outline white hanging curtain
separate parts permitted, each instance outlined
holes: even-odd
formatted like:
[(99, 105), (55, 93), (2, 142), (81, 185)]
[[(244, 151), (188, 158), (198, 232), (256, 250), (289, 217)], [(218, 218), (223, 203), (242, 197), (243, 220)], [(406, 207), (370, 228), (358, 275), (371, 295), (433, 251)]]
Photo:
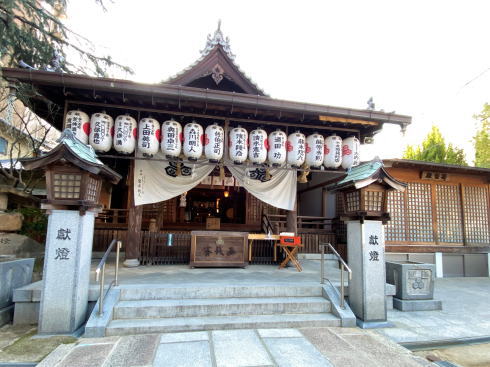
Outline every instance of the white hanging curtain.
[(275, 207), (288, 210), (294, 210), (296, 200), (297, 184), (297, 175), (295, 170), (280, 169), (274, 168), (270, 168), (270, 179), (266, 180), (264, 168), (239, 166), (240, 165), (233, 165), (232, 162), (226, 159), (225, 164), (232, 174), (246, 190), (260, 200)]
[[(195, 187), (214, 170), (215, 165), (200, 165), (209, 161), (204, 159), (194, 163), (184, 162), (180, 163), (180, 174), (177, 176), (177, 163), (173, 162), (146, 160), (136, 160), (135, 164), (134, 185), (134, 193), (135, 205), (151, 204), (167, 200), (179, 196)], [(270, 168), (270, 178), (266, 177), (264, 168), (240, 166), (234, 164), (229, 160), (225, 160), (225, 164), (232, 174), (246, 190), (260, 200), (275, 207), (288, 210), (293, 210), (296, 201), (297, 181), (296, 171), (283, 169)], [(155, 158), (164, 159), (164, 154), (158, 153)]]
[[(173, 162), (145, 160), (135, 160), (134, 187), (134, 195), (135, 205), (139, 205), (155, 203), (167, 200), (179, 196), (197, 186), (202, 180), (212, 172), (215, 167), (214, 165), (199, 165), (208, 161), (206, 160), (200, 160), (195, 163), (184, 162), (180, 163), (180, 175), (176, 176), (177, 164)], [(165, 155), (158, 153), (153, 157), (163, 159)]]

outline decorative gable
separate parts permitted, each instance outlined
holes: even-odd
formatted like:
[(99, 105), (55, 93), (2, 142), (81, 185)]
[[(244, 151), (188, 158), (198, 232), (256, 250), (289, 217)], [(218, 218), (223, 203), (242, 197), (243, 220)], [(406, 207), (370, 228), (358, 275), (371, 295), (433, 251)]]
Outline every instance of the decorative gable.
[(200, 52), (201, 56), (195, 63), (175, 76), (166, 81), (165, 84), (187, 86), (205, 89), (210, 89), (227, 91), (264, 96), (266, 95), (239, 67), (234, 61), (235, 56), (231, 51), (229, 38), (224, 36), (220, 28), (221, 20), (213, 36), (208, 35), (206, 45)]

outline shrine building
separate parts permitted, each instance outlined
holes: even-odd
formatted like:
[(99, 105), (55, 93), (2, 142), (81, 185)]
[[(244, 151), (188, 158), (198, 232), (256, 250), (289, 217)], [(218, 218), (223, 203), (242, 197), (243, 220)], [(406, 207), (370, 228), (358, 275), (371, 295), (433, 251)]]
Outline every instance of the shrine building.
[[(341, 194), (327, 192), (328, 185), (345, 177), (347, 172), (360, 164), (359, 149), (387, 124), (396, 124), (404, 131), (411, 122), (411, 117), (372, 109), (354, 109), (276, 99), (269, 96), (240, 69), (231, 50), (229, 41), (219, 28), (208, 39), (199, 59), (175, 76), (160, 84), (144, 84), (125, 80), (34, 70), (3, 68), (2, 73), (14, 89), (17, 82), (31, 84), (39, 94), (34, 99), (34, 112), (49, 121), (59, 130), (70, 129), (79, 140), (93, 147), (99, 159), (124, 178), (115, 186), (103, 185), (101, 191), (102, 210), (96, 218), (93, 251), (104, 251), (113, 237), (122, 240), (127, 265), (199, 264), (192, 242), (192, 231), (208, 232), (218, 236), (221, 231), (254, 234), (294, 233), (303, 242), (299, 254), (318, 254), (320, 243), (329, 242), (345, 259), (346, 253), (346, 231), (342, 220), (344, 209)], [(488, 273), (489, 227), (489, 170), (398, 160), (384, 160), (386, 170), (395, 178), (409, 184), (406, 191), (389, 191), (387, 199), (391, 221), (386, 222), (387, 257), (440, 262), (444, 259), (446, 274), (471, 275), (476, 266), (475, 274)], [(281, 261), (269, 241), (256, 241), (250, 249), (245, 241), (244, 247), (224, 247), (208, 266), (244, 266), (248, 264), (273, 264)], [(59, 109), (47, 108), (46, 101)]]

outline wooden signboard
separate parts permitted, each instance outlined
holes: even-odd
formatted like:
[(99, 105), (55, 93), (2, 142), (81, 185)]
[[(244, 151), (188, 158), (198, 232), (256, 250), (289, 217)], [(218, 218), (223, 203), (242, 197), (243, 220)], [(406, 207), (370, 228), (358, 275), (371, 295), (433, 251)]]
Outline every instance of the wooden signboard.
[(206, 219), (206, 230), (220, 230), (220, 218), (216, 218), (208, 217)]
[(190, 266), (193, 267), (245, 267), (249, 264), (246, 260), (247, 248), (247, 243), (248, 233), (244, 232), (214, 231), (191, 231), (192, 240), (191, 243)]

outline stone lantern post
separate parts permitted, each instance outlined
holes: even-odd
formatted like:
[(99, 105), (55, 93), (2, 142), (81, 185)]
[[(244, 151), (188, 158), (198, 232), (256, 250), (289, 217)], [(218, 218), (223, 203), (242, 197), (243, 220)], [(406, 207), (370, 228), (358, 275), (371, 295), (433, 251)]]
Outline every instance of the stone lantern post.
[(41, 168), (45, 169), (47, 194), (47, 200), (42, 201), (42, 207), (49, 214), (43, 276), (43, 284), (40, 307), (38, 330), (40, 334), (71, 334), (77, 331), (86, 319), (87, 313), (90, 269), (95, 217), (102, 207), (98, 201), (103, 180), (116, 184), (122, 177), (103, 164), (96, 156), (92, 148), (76, 139), (71, 130), (66, 129), (62, 134), (58, 146), (43, 156), (24, 160), (23, 165), (26, 170)]
[(358, 326), (365, 328), (380, 327), (387, 326), (387, 315), (385, 297), (385, 290), (386, 278), (384, 225), (390, 218), (387, 209), (387, 194), (389, 190), (405, 190), (406, 184), (398, 181), (392, 177), (385, 171), (381, 160), (377, 159), (370, 162), (360, 165), (351, 169), (343, 179), (329, 186), (329, 190), (341, 192), (343, 212), (341, 220), (347, 223), (347, 241), (348, 263), (352, 271), (352, 279), (349, 285), (349, 305), (356, 316)]

